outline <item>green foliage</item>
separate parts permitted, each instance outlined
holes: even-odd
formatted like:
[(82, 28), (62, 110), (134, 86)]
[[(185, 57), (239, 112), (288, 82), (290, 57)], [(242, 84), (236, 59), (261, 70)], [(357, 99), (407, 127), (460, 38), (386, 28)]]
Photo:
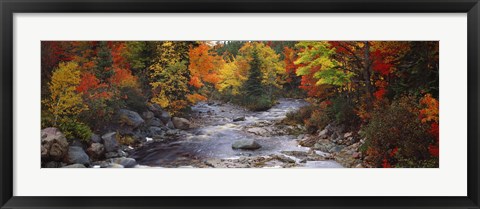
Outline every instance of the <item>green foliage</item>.
[(124, 87), (120, 89), (120, 91), (121, 97), (124, 103), (125, 107), (126, 108), (140, 113), (146, 110), (147, 108), (147, 99), (142, 93), (139, 89), (130, 87)]
[(64, 133), (66, 138), (69, 139), (79, 139), (83, 141), (88, 142), (92, 136), (92, 132), (90, 128), (85, 124), (76, 120), (67, 118), (66, 119), (62, 119), (62, 121), (59, 125), (58, 128)]
[(273, 101), (268, 97), (265, 95), (261, 95), (263, 96), (250, 96), (246, 98), (243, 102), (243, 106), (253, 111), (265, 111), (271, 108), (275, 103), (275, 101)]
[(109, 47), (108, 48), (108, 43), (104, 41), (100, 42), (96, 60), (95, 59), (96, 68), (95, 73), (96, 77), (102, 81), (105, 81), (112, 76), (114, 72), (112, 68), (113, 61), (111, 51)]
[[(424, 160), (428, 160), (430, 156), (428, 149), (429, 144), (433, 141), (432, 137), (427, 132), (429, 128), (427, 124), (421, 122), (419, 118), (417, 102), (414, 97), (403, 97), (395, 101), (390, 106), (383, 108), (378, 108), (373, 112), (371, 120), (362, 130), (362, 135), (367, 139), (365, 144), (366, 154), (371, 157), (371, 162), (375, 166), (380, 167), (386, 162), (393, 165), (412, 167), (417, 167), (417, 164)], [(396, 148), (399, 151), (393, 152)]]
[(252, 51), (252, 60), (250, 63), (250, 68), (247, 81), (245, 82), (244, 87), (244, 95), (248, 97), (258, 97), (263, 96), (264, 92), (262, 85), (262, 74), (260, 68), (260, 61), (259, 59), (257, 50)]
[(334, 121), (338, 124), (342, 124), (347, 126), (348, 127), (349, 127), (360, 124), (360, 120), (355, 111), (355, 104), (349, 99), (343, 96), (340, 96), (333, 99), (332, 98), (331, 104), (328, 108), (327, 110), (330, 120)]

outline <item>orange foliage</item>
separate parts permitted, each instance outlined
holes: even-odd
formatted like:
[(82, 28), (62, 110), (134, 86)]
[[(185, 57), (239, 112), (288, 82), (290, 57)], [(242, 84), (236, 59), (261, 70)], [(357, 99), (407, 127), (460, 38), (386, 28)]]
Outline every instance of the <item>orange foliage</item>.
[(109, 79), (110, 83), (113, 85), (115, 85), (121, 87), (136, 87), (138, 86), (137, 77), (133, 75), (131, 71), (127, 69), (117, 68), (114, 69), (114, 73)]
[(191, 103), (196, 103), (200, 101), (204, 101), (208, 99), (206, 97), (196, 93), (192, 94), (187, 95), (187, 100)]
[(210, 51), (211, 47), (205, 43), (201, 43), (198, 47), (190, 48), (189, 52), (189, 56), (190, 62), (189, 67), (191, 79), (188, 83), (198, 89), (205, 85), (205, 83), (209, 83), (215, 85), (219, 82), (218, 71), (224, 63), (224, 62), (221, 56), (216, 55)]

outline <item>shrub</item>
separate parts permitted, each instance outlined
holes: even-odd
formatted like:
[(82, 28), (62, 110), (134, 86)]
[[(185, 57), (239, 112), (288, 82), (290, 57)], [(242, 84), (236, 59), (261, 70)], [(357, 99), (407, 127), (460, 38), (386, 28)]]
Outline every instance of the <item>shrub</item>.
[(146, 98), (143, 94), (140, 89), (131, 87), (124, 87), (120, 89), (121, 98), (123, 101), (126, 108), (140, 113), (146, 110), (147, 108), (146, 104), (147, 99)]
[(313, 105), (308, 105), (306, 106), (300, 107), (297, 111), (293, 111), (286, 114), (286, 118), (284, 119), (284, 123), (291, 124), (300, 124), (304, 125), (304, 121), (308, 119), (312, 114), (312, 112), (317, 108)]
[(394, 101), (391, 105), (385, 108), (380, 108), (373, 111), (371, 120), (362, 130), (362, 135), (367, 138), (366, 142), (363, 146), (362, 150), (366, 150), (366, 155), (371, 156), (371, 162), (374, 166), (381, 167), (418, 167), (430, 165), (432, 163), (427, 163), (430, 157), (428, 147), (434, 139), (428, 132), (429, 128), (427, 124), (421, 122), (419, 116), (415, 98), (411, 97), (403, 97), (398, 100)]
[(133, 136), (129, 135), (127, 135), (121, 136), (117, 130), (117, 137), (116, 137), (118, 140), (119, 144), (124, 145), (133, 145), (135, 142), (135, 140)]
[(244, 106), (250, 110), (255, 111), (264, 111), (270, 109), (275, 103), (275, 101), (271, 100), (271, 99), (264, 95), (258, 97), (254, 96), (247, 97), (246, 101), (244, 102)]
[(75, 139), (73, 138), (79, 139), (83, 141), (88, 142), (92, 136), (92, 132), (89, 127), (85, 124), (81, 122), (75, 120), (69, 119), (62, 119), (58, 125), (60, 127), (58, 127), (64, 134), (67, 139)]
[(318, 130), (322, 129), (326, 126), (327, 126), (330, 121), (330, 120), (328, 116), (325, 111), (325, 109), (319, 109), (321, 108), (314, 110), (311, 115), (306, 121), (305, 119), (305, 126), (307, 130), (308, 133), (313, 133), (317, 131)]
[(332, 99), (331, 104), (328, 108), (327, 112), (331, 121), (335, 121), (338, 124), (342, 124), (348, 127), (350, 127), (356, 125), (360, 122), (360, 120), (355, 111), (355, 106), (353, 102), (349, 99), (341, 96), (336, 98)]

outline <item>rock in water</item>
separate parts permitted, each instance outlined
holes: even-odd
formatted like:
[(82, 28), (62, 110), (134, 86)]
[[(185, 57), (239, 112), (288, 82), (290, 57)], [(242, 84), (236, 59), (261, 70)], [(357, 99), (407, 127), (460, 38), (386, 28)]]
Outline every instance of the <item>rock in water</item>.
[(69, 147), (68, 158), (68, 162), (72, 164), (79, 164), (88, 165), (90, 164), (90, 160), (88, 156), (82, 148), (77, 146), (71, 146)]
[(178, 117), (173, 117), (172, 120), (172, 122), (175, 128), (177, 129), (186, 130), (190, 128), (190, 123), (187, 119)]
[(263, 136), (268, 136), (268, 131), (266, 129), (258, 127), (255, 127), (247, 129), (247, 132), (252, 133), (256, 135)]
[(49, 161), (50, 160), (57, 161), (61, 161), (67, 155), (68, 151), (68, 147), (69, 145), (64, 135), (56, 128), (46, 128), (41, 131), (41, 158), (43, 162)]
[(116, 137), (116, 132), (109, 132), (111, 133), (104, 134), (102, 137), (103, 142), (106, 152), (113, 152), (117, 150), (119, 146)]
[(132, 168), (136, 166), (137, 164), (138, 166), (138, 164), (135, 159), (131, 158), (127, 158), (123, 157), (122, 158), (118, 158), (112, 159), (112, 163), (114, 164), (118, 164), (123, 166), (125, 168)]
[(124, 109), (120, 109), (118, 113), (118, 123), (125, 125), (127, 125), (133, 128), (136, 128), (143, 124), (145, 122), (139, 114), (133, 111), (128, 110)]
[(233, 143), (232, 146), (233, 149), (242, 149), (253, 150), (261, 148), (261, 147), (255, 140), (251, 139), (242, 139), (244, 140), (240, 140)]
[(245, 117), (237, 117), (239, 118), (235, 118), (234, 117), (233, 122), (244, 121), (245, 121)]
[(87, 148), (87, 153), (90, 157), (92, 159), (96, 160), (100, 160), (104, 158), (105, 156), (105, 149), (104, 145), (103, 145), (99, 143), (92, 143), (88, 149)]

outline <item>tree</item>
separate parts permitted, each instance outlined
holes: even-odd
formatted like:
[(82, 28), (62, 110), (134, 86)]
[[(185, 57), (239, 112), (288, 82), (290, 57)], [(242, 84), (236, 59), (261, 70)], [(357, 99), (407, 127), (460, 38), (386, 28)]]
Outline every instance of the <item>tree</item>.
[[(92, 134), (89, 127), (78, 121), (78, 115), (87, 109), (87, 106), (83, 102), (81, 93), (77, 92), (76, 88), (80, 81), (80, 73), (77, 62), (69, 62), (67, 63), (61, 62), (58, 67), (53, 72), (51, 80), (49, 83), (50, 97), (42, 102), (47, 106), (47, 110), (42, 111), (43, 124), (46, 120), (49, 126), (58, 127), (64, 133), (67, 138), (78, 138), (84, 140), (88, 140)], [(53, 117), (49, 117), (50, 114)]]
[(197, 89), (204, 87), (210, 89), (210, 91), (214, 89), (213, 87), (219, 82), (218, 72), (224, 63), (222, 58), (211, 51), (211, 47), (205, 43), (202, 42), (199, 46), (189, 49), (189, 57), (190, 65), (189, 63), (190, 79), (189, 84)]
[(60, 119), (67, 117), (73, 117), (77, 115), (86, 109), (86, 107), (83, 103), (82, 98), (80, 93), (76, 91), (77, 86), (80, 82), (80, 72), (78, 68), (78, 64), (74, 62), (70, 62), (66, 63), (62, 62), (57, 69), (55, 69), (52, 75), (52, 78), (49, 84), (50, 93), (50, 97), (48, 103), (49, 107), (49, 111), (53, 116), (53, 125), (57, 125)]
[(190, 79), (189, 71), (187, 67), (188, 65), (188, 51), (190, 42), (181, 42), (165, 41), (163, 42), (155, 42), (155, 56), (149, 68), (149, 81), (151, 88), (152, 96), (151, 101), (158, 104), (173, 114), (186, 107), (188, 103), (187, 98), (187, 94), (189, 94), (188, 83)]
[(252, 56), (250, 64), (250, 69), (249, 71), (247, 80), (245, 81), (244, 88), (245, 95), (248, 97), (261, 97), (264, 93), (262, 83), (262, 75), (260, 65), (260, 60), (258, 56), (258, 52), (255, 48), (252, 52), (251, 56)]
[(108, 43), (104, 41), (103, 41), (99, 43), (99, 48), (97, 52), (97, 56), (95, 62), (96, 67), (95, 71), (96, 77), (100, 79), (100, 81), (104, 82), (105, 81), (112, 76), (114, 72), (113, 71), (112, 67), (113, 63), (113, 60), (110, 48), (108, 47)]

